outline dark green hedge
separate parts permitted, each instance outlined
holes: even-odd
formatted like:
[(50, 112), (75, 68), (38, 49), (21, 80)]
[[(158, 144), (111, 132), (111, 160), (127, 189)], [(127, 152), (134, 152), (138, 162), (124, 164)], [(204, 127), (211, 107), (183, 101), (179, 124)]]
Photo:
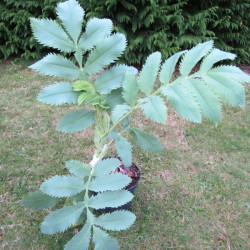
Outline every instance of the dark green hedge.
[(1, 0), (0, 3), (0, 58), (8, 58), (14, 56), (20, 56), (26, 59), (33, 58), (37, 59), (45, 52), (41, 45), (38, 44), (33, 37), (31, 31), (29, 20), (30, 16), (44, 18), (46, 17), (55, 18), (55, 14), (54, 14), (56, 5), (60, 0), (19, 0), (21, 1), (13, 0)]
[[(189, 48), (200, 42), (212, 39), (216, 40), (216, 46), (224, 50), (233, 52), (238, 55), (238, 63), (249, 63), (250, 42), (249, 31), (249, 21), (250, 4), (248, 0), (211, 0), (209, 1), (193, 0), (105, 0), (81, 0), (79, 1), (84, 8), (87, 14), (87, 18), (95, 17), (107, 17), (113, 20), (115, 26), (115, 30), (127, 34), (128, 42), (128, 47), (122, 59), (130, 64), (141, 64), (150, 52), (159, 50), (167, 57), (180, 50)], [(12, 56), (20, 56), (24, 58), (39, 58), (45, 51), (33, 38), (30, 30), (29, 17), (42, 17), (55, 18), (54, 11), (56, 4), (59, 0), (29, 0), (25, 1), (7, 0), (2, 0), (0, 4), (0, 58), (8, 58)]]

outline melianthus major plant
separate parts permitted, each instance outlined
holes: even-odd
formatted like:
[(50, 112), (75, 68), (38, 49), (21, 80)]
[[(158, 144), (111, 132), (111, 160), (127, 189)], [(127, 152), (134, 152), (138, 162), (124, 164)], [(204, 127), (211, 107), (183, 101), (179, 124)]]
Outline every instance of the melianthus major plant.
[[(59, 4), (56, 8), (59, 22), (47, 19), (31, 19), (31, 27), (38, 42), (71, 55), (72, 61), (59, 54), (51, 53), (29, 67), (39, 72), (48, 75), (63, 78), (69, 80), (54, 84), (43, 89), (38, 96), (38, 100), (49, 105), (76, 104), (82, 107), (87, 105), (88, 109), (81, 109), (65, 115), (57, 126), (58, 131), (69, 133), (83, 130), (94, 124), (95, 128), (94, 142), (96, 150), (92, 160), (88, 163), (72, 160), (66, 162), (66, 167), (72, 175), (55, 176), (42, 183), (39, 191), (30, 194), (22, 200), (22, 204), (28, 208), (37, 209), (53, 208), (61, 198), (66, 198), (65, 206), (53, 212), (45, 218), (41, 226), (42, 233), (51, 234), (64, 231), (73, 226), (84, 224), (81, 230), (66, 244), (65, 249), (88, 249), (91, 238), (94, 243), (96, 249), (119, 249), (118, 242), (102, 229), (111, 230), (123, 230), (131, 226), (135, 220), (135, 215), (128, 211), (121, 210), (96, 216), (95, 210), (109, 207), (116, 208), (132, 200), (133, 195), (124, 188), (132, 181), (127, 175), (114, 172), (120, 164), (120, 160), (116, 158), (105, 158), (109, 147), (114, 142), (118, 155), (125, 166), (129, 167), (132, 163), (132, 145), (125, 136), (129, 133), (134, 141), (144, 150), (150, 152), (160, 152), (164, 149), (157, 138), (131, 125), (129, 118), (139, 109), (151, 120), (165, 124), (167, 117), (167, 108), (166, 103), (171, 105), (179, 115), (191, 121), (200, 123), (203, 117), (216, 123), (221, 120), (221, 100), (236, 106), (244, 107), (244, 88), (241, 83), (250, 82), (250, 77), (234, 66), (220, 66), (212, 68), (214, 64), (222, 60), (235, 58), (234, 54), (221, 51), (213, 47), (213, 40), (200, 44), (188, 51), (182, 51), (172, 56), (161, 65), (161, 52), (151, 53), (139, 74), (135, 68), (124, 65), (113, 65), (126, 48), (126, 39), (124, 35), (117, 33), (112, 33), (112, 22), (108, 19), (93, 18), (87, 24), (83, 33), (82, 26), (84, 11), (76, 0), (70, 0)], [(181, 75), (173, 80), (173, 74), (177, 63), (182, 56), (179, 71)], [(196, 72), (191, 71), (197, 63), (202, 60), (200, 67)], [(159, 77), (160, 87), (154, 86)], [(83, 64), (83, 55), (87, 58)]]

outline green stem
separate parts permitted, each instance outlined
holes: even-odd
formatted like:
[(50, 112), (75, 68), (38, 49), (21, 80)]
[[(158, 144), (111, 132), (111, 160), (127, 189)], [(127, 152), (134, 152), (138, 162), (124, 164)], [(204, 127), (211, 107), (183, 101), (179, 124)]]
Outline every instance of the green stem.
[(132, 114), (135, 110), (139, 108), (142, 103), (138, 103), (137, 105), (132, 108), (129, 112), (122, 117), (116, 122), (113, 125), (102, 137), (103, 138), (108, 136), (120, 123)]
[[(105, 144), (100, 153), (97, 149), (92, 159), (89, 164), (90, 164), (91, 168), (90, 174), (86, 183), (85, 188), (86, 186), (85, 191), (85, 195), (84, 200), (87, 201), (89, 200), (89, 196), (88, 191), (89, 191), (88, 187), (91, 180), (93, 176), (94, 168), (96, 163), (102, 159), (105, 154), (107, 149), (107, 145)], [(86, 203), (86, 207), (88, 206)]]
[[(84, 200), (88, 202), (89, 198), (89, 196), (88, 191), (89, 191), (88, 187), (93, 175), (94, 168), (96, 163), (102, 159), (105, 155), (107, 151), (108, 147), (109, 147), (113, 140), (108, 144), (104, 144), (101, 149), (96, 148), (95, 154), (89, 164), (90, 164), (91, 168), (92, 168), (88, 179), (86, 183), (86, 189), (85, 187), (86, 193), (85, 191), (85, 196)], [(129, 116), (137, 109), (139, 108), (142, 103), (138, 103), (137, 105), (132, 108), (129, 112), (122, 117), (116, 122), (114, 123), (112, 127), (101, 136), (100, 141), (106, 138), (119, 124)], [(100, 123), (102, 123), (102, 116), (100, 116), (101, 112), (101, 110), (97, 109), (97, 117)], [(86, 203), (86, 207), (88, 211), (88, 206)]]

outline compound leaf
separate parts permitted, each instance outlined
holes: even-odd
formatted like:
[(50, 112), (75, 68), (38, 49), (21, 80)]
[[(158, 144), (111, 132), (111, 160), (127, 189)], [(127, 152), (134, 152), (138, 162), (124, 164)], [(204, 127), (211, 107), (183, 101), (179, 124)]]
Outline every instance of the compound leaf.
[(137, 144), (144, 150), (148, 152), (157, 153), (162, 152), (163, 150), (163, 148), (161, 144), (155, 136), (148, 134), (148, 133), (137, 128), (131, 128), (130, 131), (131, 134)]
[(179, 69), (182, 76), (186, 76), (189, 75), (194, 66), (202, 59), (202, 57), (206, 56), (213, 46), (213, 41), (206, 41), (208, 42), (201, 43), (197, 45), (185, 53), (182, 60), (180, 64), (180, 68)]
[(39, 72), (40, 73), (51, 76), (59, 77), (69, 79), (74, 79), (79, 78), (81, 73), (79, 68), (72, 62), (66, 58), (60, 55), (55, 55), (57, 54), (50, 53), (42, 59), (30, 66), (29, 67)]
[(96, 164), (93, 171), (93, 175), (98, 176), (104, 175), (108, 174), (116, 169), (121, 163), (119, 159), (115, 158), (108, 158), (103, 160), (102, 160), (96, 163)]
[(181, 55), (187, 51), (182, 51), (175, 54), (166, 60), (162, 66), (161, 69), (159, 77), (160, 81), (165, 85), (166, 84), (168, 84), (171, 79), (175, 69), (177, 63)]
[(63, 232), (76, 223), (80, 216), (85, 206), (84, 203), (79, 203), (73, 206), (67, 206), (63, 208), (57, 210), (51, 214), (47, 216), (41, 225), (41, 232), (45, 234), (53, 234), (59, 232)]
[(221, 107), (220, 103), (218, 99), (209, 88), (209, 87), (200, 80), (198, 79), (194, 79), (190, 78), (192, 79), (188, 79), (183, 82), (190, 92), (192, 92), (195, 97), (204, 117), (214, 122), (219, 122), (221, 119)]
[(200, 108), (197, 103), (193, 95), (186, 89), (184, 84), (176, 83), (165, 86), (161, 90), (162, 94), (166, 96), (172, 106), (177, 112), (178, 114), (186, 119), (191, 121), (200, 123), (202, 119)]
[(248, 83), (250, 82), (250, 76), (245, 73), (237, 67), (235, 66), (227, 65), (223, 65), (212, 69), (208, 72), (206, 73), (210, 76), (216, 78), (218, 75), (218, 77), (222, 77), (231, 78), (238, 82), (245, 83), (245, 82)]
[(161, 61), (161, 53), (159, 52), (155, 52), (148, 56), (148, 57), (145, 64), (142, 69), (139, 75), (138, 83), (139, 89), (147, 95), (148, 95), (152, 92), (154, 85), (159, 69)]
[(117, 136), (115, 139), (115, 144), (118, 155), (121, 159), (121, 160), (125, 167), (130, 167), (132, 163), (132, 147), (130, 143), (129, 143), (127, 139), (121, 136)]
[(115, 107), (112, 111), (112, 119), (113, 123), (117, 122), (117, 121), (131, 110), (131, 107), (126, 104), (123, 104), (119, 105), (115, 106)]
[(67, 35), (59, 24), (55, 21), (48, 19), (40, 19), (32, 18), (30, 20), (31, 22), (31, 26), (33, 33), (35, 37), (39, 43), (59, 50), (65, 52), (71, 52), (75, 50), (75, 46), (74, 44)]
[(165, 124), (167, 117), (167, 108), (163, 100), (160, 96), (151, 96), (144, 99), (145, 103), (141, 105), (141, 108), (146, 116), (150, 118), (151, 120)]
[(86, 81), (79, 80), (79, 81), (74, 82), (72, 85), (72, 86), (75, 92), (76, 91), (84, 91), (92, 93), (93, 92), (94, 94), (95, 90), (92, 84)]
[(117, 241), (113, 238), (109, 236), (106, 232), (94, 226), (93, 227), (93, 241), (95, 245), (95, 250), (117, 250), (119, 249), (119, 245)]
[(42, 184), (40, 188), (42, 192), (48, 195), (55, 197), (66, 197), (73, 196), (79, 193), (85, 189), (85, 185), (82, 179), (79, 178), (74, 176), (55, 176), (51, 178), (42, 183)]
[(96, 209), (102, 209), (108, 207), (118, 207), (123, 205), (127, 203), (133, 199), (133, 195), (131, 192), (124, 190), (119, 190), (115, 191), (108, 191), (101, 193), (98, 194), (94, 196), (91, 196), (88, 205), (89, 206)]
[(119, 210), (111, 213), (107, 213), (95, 218), (94, 224), (103, 227), (104, 229), (118, 231), (126, 229), (130, 227), (134, 222), (136, 218), (136, 216), (132, 213), (128, 211), (123, 210)]
[(118, 173), (114, 173), (107, 175), (103, 176), (99, 176), (92, 180), (91, 181), (89, 185), (89, 190), (91, 190), (95, 192), (98, 192), (111, 191), (123, 189), (125, 187), (131, 182), (131, 178), (126, 175), (125, 175)]
[(87, 23), (85, 32), (81, 35), (79, 42), (79, 47), (83, 50), (89, 50), (91, 49), (98, 44), (103, 41), (103, 39), (111, 33), (112, 29), (112, 22), (110, 19), (106, 19), (92, 18)]
[(203, 60), (200, 67), (199, 72), (205, 72), (211, 69), (214, 64), (222, 60), (228, 59), (233, 60), (235, 59), (236, 55), (231, 53), (222, 51), (218, 49), (214, 48)]
[(86, 104), (90, 104), (95, 105), (99, 104), (102, 100), (101, 96), (95, 92), (82, 92), (79, 96), (77, 100), (78, 105), (83, 104), (81, 103)]
[(73, 91), (73, 89), (70, 83), (66, 82), (60, 82), (62, 83), (57, 83), (44, 88), (39, 94), (37, 98), (38, 100), (46, 104), (55, 105), (60, 105), (66, 103), (71, 104), (75, 104), (77, 103), (77, 99), (79, 94)]
[(40, 191), (36, 191), (29, 194), (21, 200), (22, 205), (27, 208), (30, 208), (35, 210), (51, 208), (56, 205), (59, 200), (58, 198), (52, 197), (45, 194)]
[(85, 163), (75, 160), (71, 160), (66, 162), (66, 167), (69, 171), (70, 173), (75, 175), (79, 177), (82, 177), (89, 176), (91, 169), (89, 165)]
[(125, 74), (129, 69), (129, 67), (125, 65), (118, 65), (113, 67), (109, 70), (105, 71), (98, 76), (94, 85), (96, 89), (96, 90), (102, 94), (107, 94), (111, 92), (111, 90), (121, 87), (122, 83), (124, 79)]
[(65, 245), (65, 250), (88, 250), (89, 246), (90, 239), (91, 235), (91, 224), (90, 224), (87, 222), (81, 230)]
[(78, 110), (80, 111), (75, 111), (64, 116), (59, 123), (57, 127), (57, 130), (62, 132), (71, 133), (83, 130), (85, 129), (94, 123), (95, 119), (95, 111), (87, 110)]
[(84, 13), (84, 11), (76, 0), (69, 0), (58, 4), (57, 7), (56, 11), (58, 16), (66, 30), (77, 45), (78, 38), (81, 32)]
[(122, 88), (120, 88), (118, 89), (112, 90), (110, 93), (106, 95), (105, 100), (108, 105), (111, 109), (114, 109), (116, 106), (124, 103), (124, 100), (122, 96)]
[(234, 106), (239, 106), (244, 107), (245, 103), (245, 94), (244, 87), (238, 82), (231, 78), (224, 75), (220, 76), (220, 75), (215, 76), (207, 74), (203, 74), (205, 75), (202, 75), (202, 79), (206, 82), (213, 92), (220, 97), (220, 99)]
[(136, 77), (129, 72), (127, 72), (125, 76), (125, 78), (123, 84), (123, 90), (122, 95), (124, 99), (129, 105), (133, 107), (134, 106), (138, 96), (138, 91), (139, 91), (137, 83)]
[(126, 45), (126, 39), (124, 35), (122, 34), (117, 34), (119, 33), (112, 35), (103, 39), (101, 44), (100, 42), (96, 47), (90, 54), (86, 62), (85, 66), (85, 70), (87, 74), (91, 75), (96, 73), (103, 69), (103, 68), (111, 63), (115, 62), (125, 49)]

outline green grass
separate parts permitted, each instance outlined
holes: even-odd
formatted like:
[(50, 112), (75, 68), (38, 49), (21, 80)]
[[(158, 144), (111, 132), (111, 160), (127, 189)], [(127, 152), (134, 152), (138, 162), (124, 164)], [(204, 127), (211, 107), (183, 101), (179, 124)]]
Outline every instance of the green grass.
[[(136, 191), (131, 210), (138, 216), (136, 222), (129, 230), (114, 234), (118, 239), (122, 249), (250, 249), (249, 234), (250, 185), (249, 180), (250, 168), (249, 155), (250, 149), (249, 106), (250, 99), (247, 93), (247, 104), (245, 110), (224, 106), (223, 121), (216, 127), (212, 123), (205, 121), (201, 124), (192, 124), (181, 119), (170, 110), (166, 126), (155, 124), (144, 118), (139, 114), (134, 122), (145, 128), (159, 137), (165, 147), (164, 153), (159, 155), (148, 154), (135, 147), (134, 161), (141, 169), (142, 175), (139, 187)], [(51, 107), (36, 101), (36, 96), (41, 88), (55, 81), (51, 78), (42, 76), (26, 69), (27, 64), (0, 64), (0, 124), (1, 128), (0, 151), (0, 249), (63, 249), (64, 244), (73, 236), (75, 230), (71, 229), (65, 233), (52, 236), (42, 235), (39, 228), (40, 224), (49, 211), (33, 211), (23, 208), (19, 201), (31, 191), (36, 190), (45, 179), (56, 174), (66, 173), (64, 162), (71, 159), (79, 159), (87, 162), (91, 158), (93, 151), (91, 135), (93, 131), (89, 128), (86, 132), (71, 134), (58, 133), (55, 128), (57, 123), (62, 115), (74, 107)]]

